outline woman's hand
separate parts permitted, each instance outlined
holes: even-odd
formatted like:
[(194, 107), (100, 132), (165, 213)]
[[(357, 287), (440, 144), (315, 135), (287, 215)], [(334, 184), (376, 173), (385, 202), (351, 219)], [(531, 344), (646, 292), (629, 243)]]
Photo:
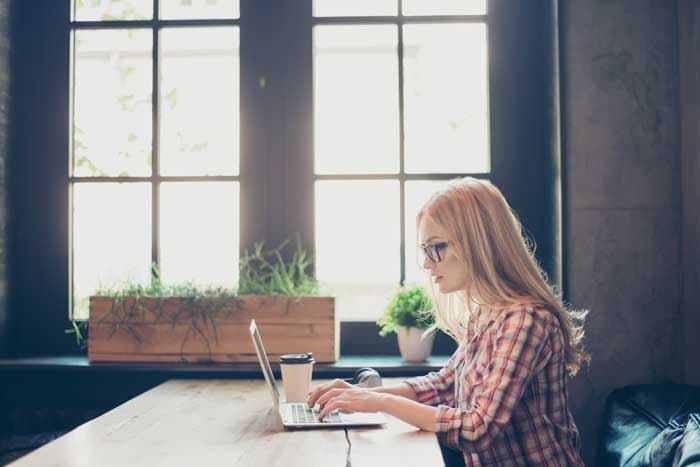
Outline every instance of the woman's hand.
[(391, 388), (378, 388), (382, 389), (389, 389), (389, 391), (378, 392), (376, 387), (374, 390), (357, 388), (339, 378), (331, 382), (318, 386), (309, 393), (308, 406), (312, 407), (317, 403), (322, 407), (321, 418), (336, 409), (348, 412), (375, 412), (380, 411), (396, 417), (423, 430), (436, 431), (436, 418), (438, 409), (415, 401), (416, 395), (412, 388), (405, 383)]
[(317, 402), (322, 409), (320, 415), (321, 419), (333, 411), (338, 410), (345, 412), (376, 412), (382, 410), (383, 402), (386, 396), (372, 391), (353, 387), (349, 388), (342, 388), (330, 389), (318, 398)]
[(332, 381), (332, 382), (317, 386), (309, 393), (309, 397), (307, 403), (310, 408), (313, 408), (317, 402), (319, 398), (329, 391), (333, 389), (349, 389), (355, 387), (341, 379), (336, 379)]

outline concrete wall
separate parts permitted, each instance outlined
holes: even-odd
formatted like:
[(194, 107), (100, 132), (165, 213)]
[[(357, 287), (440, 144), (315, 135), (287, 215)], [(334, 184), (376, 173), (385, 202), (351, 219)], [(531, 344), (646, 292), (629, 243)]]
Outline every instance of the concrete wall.
[(592, 466), (605, 398), (613, 388), (631, 384), (684, 380), (683, 315), (681, 311), (681, 234), (682, 230), (681, 201), (679, 84), (678, 73), (678, 18), (675, 0), (562, 0), (560, 15), (563, 114), (562, 119), (564, 163), (566, 167), (565, 200), (568, 299), (576, 306), (592, 310), (587, 325), (587, 346), (593, 358), (590, 370), (573, 380), (570, 390), (575, 418), (581, 430), (586, 464)]
[(9, 37), (10, 33), (9, 26), (9, 6), (10, 0), (0, 0), (0, 355), (4, 355), (7, 351), (4, 344), (7, 342), (6, 331), (8, 317), (6, 303), (7, 292), (6, 273), (6, 246), (7, 242), (6, 229), (7, 210), (6, 201), (6, 167), (8, 140), (9, 102)]
[(697, 53), (700, 48), (700, 3), (694, 0), (679, 1), (680, 45), (681, 121), (682, 210), (683, 215), (682, 234), (683, 262), (682, 266), (683, 278), (682, 308), (684, 319), (683, 327), (685, 340), (685, 379), (688, 384), (700, 385), (700, 342), (698, 335), (700, 328), (700, 185), (700, 115), (700, 58)]

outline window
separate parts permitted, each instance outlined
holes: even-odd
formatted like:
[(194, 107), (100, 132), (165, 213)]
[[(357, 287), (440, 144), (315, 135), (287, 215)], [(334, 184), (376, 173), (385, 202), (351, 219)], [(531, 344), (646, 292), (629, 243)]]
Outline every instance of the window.
[(415, 260), (416, 227), (414, 219), (422, 203), (448, 179), (466, 175), (489, 177), (491, 164), (489, 146), (487, 13), (485, 0), (429, 2), (414, 1), (352, 2), (333, 0), (317, 0), (314, 4), (314, 129), (315, 223), (317, 274), (325, 289), (336, 296), (337, 311), (342, 320), (376, 320), (393, 290), (401, 281), (422, 282), (424, 278)]
[(491, 179), (501, 188), (537, 242), (539, 259), (553, 278), (560, 279), (559, 206), (558, 93), (556, 51), (556, 3), (497, 0), (62, 0), (35, 6), (32, 1), (13, 4), (11, 143), (7, 168), (9, 209), (8, 285), (12, 346), (18, 355), (64, 354), (74, 350), (74, 341), (63, 333), (70, 315), (85, 317), (85, 298), (96, 286), (126, 279), (148, 282), (151, 262), (157, 262), (166, 281), (194, 280), (203, 283), (235, 283), (239, 254), (260, 240), (272, 247), (299, 234), (304, 247), (317, 255), (317, 275), (325, 288), (338, 294), (338, 314), (354, 332), (341, 334), (343, 354), (393, 347), (389, 340), (377, 339), (373, 323), (390, 291), (402, 280), (413, 282), (421, 276), (415, 261), (415, 212), (428, 195), (447, 180), (467, 174)]
[[(113, 286), (124, 281), (148, 283), (151, 261), (159, 266), (164, 282), (191, 282), (207, 285), (233, 286), (236, 280), (239, 240), (239, 14), (237, 2), (221, 0), (134, 1), (124, 2), (75, 0), (73, 30), (72, 196), (72, 255), (73, 317), (87, 318), (88, 298), (99, 286)], [(316, 272), (326, 292), (337, 296), (337, 311), (342, 320), (376, 320), (392, 290), (401, 282), (423, 280), (414, 259), (415, 232), (414, 217), (422, 201), (445, 179), (465, 175), (488, 176), (490, 167), (488, 111), (486, 2), (357, 2), (318, 0), (314, 3), (313, 36), (313, 149), (315, 208), (314, 216)]]
[(99, 287), (111, 287), (127, 281), (145, 284), (151, 280), (151, 262), (158, 265), (163, 282), (223, 286), (231, 286), (237, 279), (239, 243), (239, 24), (238, 0), (175, 0), (147, 1), (75, 0), (72, 25), (73, 65), (71, 152), (72, 285), (74, 318), (88, 318), (88, 298)]

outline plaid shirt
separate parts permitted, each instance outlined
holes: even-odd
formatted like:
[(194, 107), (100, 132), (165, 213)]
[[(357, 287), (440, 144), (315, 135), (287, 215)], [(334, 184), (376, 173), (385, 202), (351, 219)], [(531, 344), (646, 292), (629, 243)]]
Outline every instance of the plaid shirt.
[(438, 407), (436, 430), (439, 441), (444, 445), (462, 451), (466, 466), (584, 466), (579, 454), (579, 434), (568, 408), (566, 383), (564, 342), (557, 317), (545, 309), (527, 307), (504, 310), (487, 311), (468, 325), (464, 341), (440, 371), (406, 381), (415, 391), (419, 402)]

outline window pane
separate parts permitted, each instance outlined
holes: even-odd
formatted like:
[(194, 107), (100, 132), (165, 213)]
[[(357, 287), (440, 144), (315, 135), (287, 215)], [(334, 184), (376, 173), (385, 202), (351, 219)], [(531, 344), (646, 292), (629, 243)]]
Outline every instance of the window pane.
[(239, 158), (239, 27), (214, 27), (210, 28), (174, 28), (161, 31), (161, 45), (160, 120), (161, 130), (160, 153), (160, 170), (163, 175), (238, 175)]
[(394, 16), (398, 14), (397, 4), (396, 0), (314, 0), (313, 3), (313, 14), (318, 17), (325, 16)]
[(416, 219), (418, 212), (428, 200), (432, 194), (445, 186), (447, 182), (441, 181), (407, 181), (405, 187), (405, 261), (406, 283), (424, 283), (426, 280), (426, 276), (422, 269), (418, 264), (416, 246), (418, 242), (417, 238)]
[(214, 19), (229, 18), (227, 19), (239, 18), (240, 14), (239, 9), (239, 0), (160, 0), (160, 6), (159, 15), (161, 19)]
[(329, 281), (382, 282), (397, 282), (400, 274), (399, 244), (400, 240), (399, 223), (399, 186), (396, 180), (362, 181), (316, 181), (316, 240), (317, 274), (319, 280)]
[(171, 284), (189, 282), (204, 286), (217, 286), (234, 287), (238, 277), (239, 243), (239, 184), (235, 182), (171, 182), (161, 184), (160, 195), (160, 244), (161, 276), (164, 283)]
[(405, 162), (406, 171), (410, 173), (487, 173), (490, 167), (489, 146), (486, 25), (482, 24), (418, 24), (404, 26)]
[(383, 308), (386, 299), (400, 279), (400, 234), (399, 187), (398, 180), (354, 181), (317, 181), (315, 186), (316, 262), (316, 274), (324, 290), (330, 291), (336, 295), (336, 308), (341, 319), (376, 319)]
[(152, 70), (152, 36), (149, 30), (82, 30), (75, 32), (73, 148), (73, 172), (75, 176), (148, 176), (151, 171), (152, 111), (151, 104)]
[(314, 76), (315, 98), (314, 104), (315, 166), (316, 173), (397, 173), (399, 166), (399, 117), (398, 82), (397, 27), (392, 25), (366, 26), (319, 26), (314, 28)]
[(335, 310), (338, 321), (375, 321), (380, 317), (390, 298), (398, 286), (399, 280), (398, 276), (394, 282), (369, 283), (363, 282), (322, 282), (320, 291), (322, 294), (335, 297)]
[(423, 0), (403, 0), (403, 9), (402, 11), (404, 15), (481, 15), (486, 14), (486, 0), (433, 0), (429, 1)]
[(76, 21), (99, 21), (122, 20), (148, 20), (153, 18), (153, 0), (73, 0), (74, 4), (74, 16)]
[(151, 186), (147, 183), (113, 183), (85, 184), (73, 184), (73, 288), (74, 306), (73, 315), (75, 319), (86, 319), (88, 315), (89, 297), (99, 287), (118, 287), (127, 282), (146, 284), (150, 281), (151, 246)]

